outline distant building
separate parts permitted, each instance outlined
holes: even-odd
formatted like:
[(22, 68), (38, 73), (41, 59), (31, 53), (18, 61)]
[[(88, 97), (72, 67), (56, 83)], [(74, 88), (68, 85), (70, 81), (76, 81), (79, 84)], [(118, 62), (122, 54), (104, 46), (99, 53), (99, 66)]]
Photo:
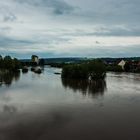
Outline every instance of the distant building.
[(39, 57), (35, 55), (32, 55), (31, 59), (32, 63), (36, 63), (38, 66), (39, 62)]
[(121, 66), (124, 71), (124, 67), (126, 63), (126, 61), (122, 60), (118, 63), (118, 66)]

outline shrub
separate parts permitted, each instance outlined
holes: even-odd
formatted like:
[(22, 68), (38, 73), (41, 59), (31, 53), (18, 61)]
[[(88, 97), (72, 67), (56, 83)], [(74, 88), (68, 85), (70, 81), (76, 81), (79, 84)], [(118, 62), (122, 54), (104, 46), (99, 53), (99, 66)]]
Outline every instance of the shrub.
[(111, 65), (110, 67), (110, 65), (106, 67), (107, 72), (108, 71), (119, 72), (123, 72), (124, 71), (121, 66), (117, 65)]

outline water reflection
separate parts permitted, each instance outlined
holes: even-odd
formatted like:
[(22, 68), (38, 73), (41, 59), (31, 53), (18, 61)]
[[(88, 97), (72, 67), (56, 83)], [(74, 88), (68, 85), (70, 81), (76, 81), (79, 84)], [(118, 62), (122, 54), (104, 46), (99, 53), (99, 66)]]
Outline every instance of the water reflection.
[(0, 86), (4, 85), (3, 84), (7, 86), (10, 86), (11, 85), (13, 81), (18, 81), (20, 77), (20, 71), (16, 71), (18, 72), (0, 72)]
[(17, 112), (17, 108), (15, 106), (5, 105), (3, 107), (3, 112), (6, 113), (11, 114), (12, 112), (12, 114), (16, 112)]
[(89, 81), (87, 80), (80, 80), (64, 79), (62, 77), (62, 83), (65, 88), (68, 88), (73, 89), (74, 92), (78, 92), (77, 91), (81, 92), (84, 96), (89, 95), (96, 96), (100, 95), (103, 95), (105, 90), (106, 90), (106, 81), (104, 80)]

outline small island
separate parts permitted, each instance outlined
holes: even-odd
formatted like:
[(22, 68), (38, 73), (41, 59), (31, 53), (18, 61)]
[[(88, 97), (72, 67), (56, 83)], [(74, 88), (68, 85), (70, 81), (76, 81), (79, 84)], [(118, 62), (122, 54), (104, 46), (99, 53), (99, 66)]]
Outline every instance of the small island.
[(104, 79), (106, 75), (106, 67), (104, 63), (103, 62), (103, 61), (96, 59), (98, 60), (94, 60), (86, 62), (79, 64), (73, 64), (64, 66), (62, 70), (62, 78), (78, 79), (93, 80)]

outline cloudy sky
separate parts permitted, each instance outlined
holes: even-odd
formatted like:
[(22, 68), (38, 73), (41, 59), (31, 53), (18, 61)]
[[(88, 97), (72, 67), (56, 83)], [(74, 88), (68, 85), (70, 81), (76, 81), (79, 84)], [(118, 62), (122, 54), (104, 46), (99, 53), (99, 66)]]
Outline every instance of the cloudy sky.
[(22, 58), (29, 58), (33, 54), (39, 55), (41, 57), (119, 57), (140, 56), (140, 0), (0, 0), (0, 54), (5, 55), (11, 55), (15, 57)]

